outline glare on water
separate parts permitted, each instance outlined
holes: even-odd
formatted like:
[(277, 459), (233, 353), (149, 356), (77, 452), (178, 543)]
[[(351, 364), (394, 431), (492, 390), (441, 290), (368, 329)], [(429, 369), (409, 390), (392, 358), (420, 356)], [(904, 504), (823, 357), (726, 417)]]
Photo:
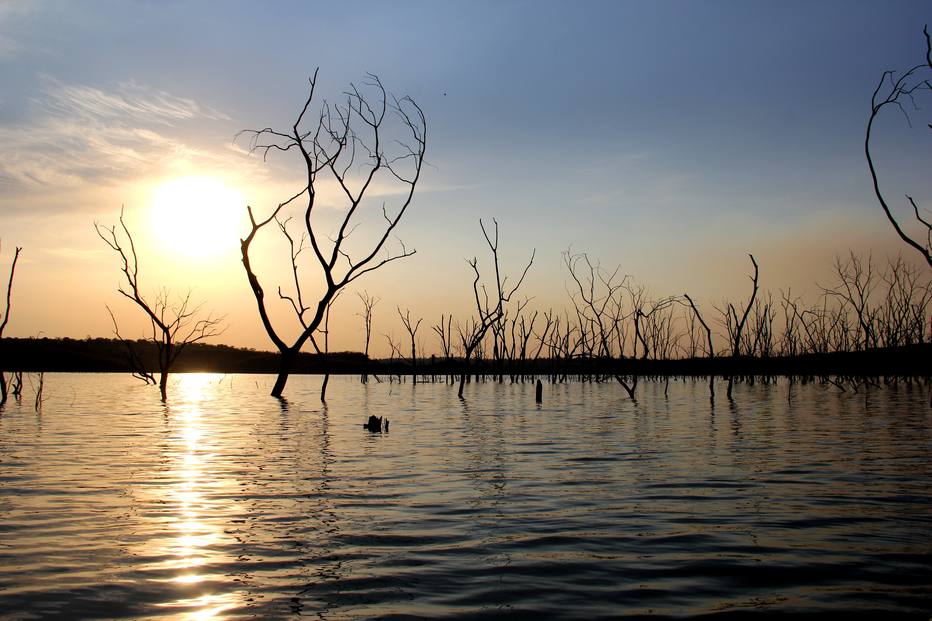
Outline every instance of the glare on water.
[[(181, 406), (176, 410), (166, 405), (166, 415), (177, 417), (180, 427), (180, 436), (177, 448), (165, 457), (171, 460), (169, 475), (176, 483), (164, 491), (166, 504), (176, 513), (165, 517), (163, 529), (174, 534), (174, 539), (165, 542), (161, 550), (154, 551), (154, 556), (167, 556), (164, 567), (177, 572), (170, 581), (181, 584), (196, 584), (204, 581), (209, 570), (210, 552), (224, 536), (221, 525), (210, 518), (216, 513), (214, 495), (210, 491), (210, 464), (205, 464), (211, 457), (203, 444), (202, 411), (199, 404), (207, 397), (207, 389), (213, 377), (203, 374), (182, 375), (176, 389)], [(238, 599), (235, 592), (221, 590), (192, 598), (186, 597), (159, 606), (193, 611), (192, 618), (199, 619), (212, 618), (235, 605)], [(216, 485), (221, 486), (228, 482), (217, 480)]]
[[(437, 619), (516, 612), (553, 618), (613, 618), (626, 614), (692, 615), (721, 611), (811, 613), (881, 611), (923, 618), (932, 608), (932, 419), (926, 385), (881, 386), (854, 394), (823, 385), (754, 384), (736, 387), (735, 401), (710, 404), (704, 381), (642, 382), (637, 405), (612, 384), (574, 383), (545, 386), (543, 405), (535, 405), (533, 384), (470, 383), (463, 401), (445, 384), (360, 383), (356, 377), (332, 378), (327, 405), (320, 403), (318, 377), (292, 377), (284, 403), (269, 397), (270, 376), (175, 375), (166, 405), (154, 390), (121, 375), (47, 375), (42, 410), (11, 402), (0, 413), (0, 614), (8, 618), (280, 618), (299, 614), (331, 619), (408, 615)], [(369, 413), (391, 419), (391, 434), (370, 433), (361, 428)]]

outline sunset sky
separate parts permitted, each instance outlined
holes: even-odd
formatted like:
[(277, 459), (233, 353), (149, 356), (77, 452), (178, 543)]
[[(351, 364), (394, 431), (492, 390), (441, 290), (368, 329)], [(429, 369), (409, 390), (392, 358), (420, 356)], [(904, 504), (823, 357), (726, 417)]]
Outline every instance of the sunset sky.
[[(419, 334), (426, 349), (436, 349), (429, 327), (445, 312), (467, 317), (472, 277), (465, 258), (486, 255), (478, 219), (499, 220), (505, 271), (518, 272), (534, 248), (537, 255), (524, 290), (534, 308), (563, 307), (567, 298), (561, 251), (583, 251), (647, 284), (656, 296), (689, 293), (704, 306), (746, 294), (749, 251), (759, 260), (762, 288), (813, 293), (830, 278), (832, 258), (853, 249), (884, 257), (903, 249), (874, 200), (862, 147), (871, 96), (883, 70), (908, 68), (924, 59), (923, 25), (932, 21), (932, 4), (926, 1), (488, 2), (5, 2), (0, 0), (0, 267), (6, 276), (14, 246), (23, 246), (7, 336), (110, 336), (109, 304), (127, 335), (143, 335), (139, 312), (115, 292), (120, 280), (118, 257), (95, 235), (93, 223), (115, 224), (122, 204), (139, 247), (142, 289), (185, 291), (228, 319), (222, 342), (270, 350), (239, 260), (238, 238), (245, 234), (245, 205), (262, 214), (300, 188), (302, 167), (290, 153), (263, 161), (234, 136), (243, 128), (290, 127), (305, 100), (308, 78), (319, 67), (319, 93), (332, 100), (371, 71), (393, 94), (412, 96), (428, 116), (427, 167), (398, 235), (417, 254), (359, 281), (335, 304), (332, 349), (363, 349), (358, 289), (376, 296), (374, 354), (385, 354), (385, 333), (403, 334), (396, 305), (426, 319)], [(891, 195), (932, 203), (929, 133), (910, 132), (902, 115), (890, 112), (879, 125), (878, 159)], [(286, 256), (270, 235), (258, 248), (268, 266), (288, 267)], [(288, 283), (287, 273), (269, 268), (264, 281), (268, 293)], [(914, 126), (925, 128), (927, 112), (911, 111)]]

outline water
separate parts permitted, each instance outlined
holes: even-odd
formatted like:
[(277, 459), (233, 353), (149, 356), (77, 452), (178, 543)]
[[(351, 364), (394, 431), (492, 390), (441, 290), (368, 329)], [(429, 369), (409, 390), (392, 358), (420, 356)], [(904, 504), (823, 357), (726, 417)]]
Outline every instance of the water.
[[(671, 382), (666, 399), (663, 384), (642, 382), (636, 406), (614, 384), (545, 385), (543, 406), (534, 405), (534, 385), (471, 384), (464, 403), (444, 384), (360, 384), (357, 378), (331, 378), (327, 408), (318, 402), (319, 377), (291, 377), (286, 408), (267, 395), (273, 378), (266, 376), (179, 375), (172, 381), (169, 405), (159, 404), (157, 391), (122, 375), (49, 375), (45, 379), (45, 403), (37, 415), (32, 403), (8, 404), (0, 415), (0, 616), (7, 618), (281, 618), (298, 615), (330, 619), (387, 617), (458, 618), (509, 616), (592, 619), (642, 615), (688, 616), (715, 613), (880, 613), (927, 619), (932, 611), (932, 423), (928, 387), (881, 387), (857, 394), (817, 385), (788, 388), (788, 384), (736, 386), (733, 406), (721, 397), (712, 410), (704, 383)], [(369, 434), (361, 426), (371, 412), (391, 419), (390, 434)]]

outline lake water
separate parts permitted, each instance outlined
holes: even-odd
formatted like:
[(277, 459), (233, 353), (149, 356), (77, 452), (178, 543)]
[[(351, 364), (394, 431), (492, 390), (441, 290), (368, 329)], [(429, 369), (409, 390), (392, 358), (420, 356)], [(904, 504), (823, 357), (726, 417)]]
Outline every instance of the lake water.
[[(282, 618), (298, 615), (329, 619), (388, 617), (465, 618), (509, 616), (592, 619), (644, 615), (688, 616), (715, 613), (880, 613), (928, 620), (932, 606), (932, 419), (928, 386), (877, 387), (856, 394), (821, 385), (738, 385), (730, 405), (721, 386), (714, 409), (704, 382), (688, 382), (641, 383), (636, 405), (614, 383), (545, 385), (543, 406), (535, 405), (533, 384), (468, 384), (464, 402), (446, 384), (361, 384), (356, 377), (331, 378), (327, 407), (318, 401), (320, 378), (295, 376), (288, 382), (286, 407), (268, 396), (273, 376), (176, 375), (165, 407), (154, 390), (124, 375), (46, 374), (44, 405), (36, 414), (28, 387), (23, 404), (9, 403), (0, 414), (0, 615), (4, 618)], [(391, 419), (389, 434), (367, 433), (361, 426), (371, 412)]]

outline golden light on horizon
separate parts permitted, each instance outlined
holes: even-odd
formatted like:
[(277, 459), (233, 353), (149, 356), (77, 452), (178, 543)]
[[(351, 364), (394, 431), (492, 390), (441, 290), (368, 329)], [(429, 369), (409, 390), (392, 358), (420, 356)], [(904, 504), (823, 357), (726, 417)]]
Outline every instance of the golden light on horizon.
[(152, 235), (158, 243), (168, 251), (192, 258), (207, 259), (224, 255), (238, 248), (241, 222), (245, 211), (245, 202), (240, 192), (214, 177), (202, 176), (177, 177), (163, 182), (153, 190), (150, 205), (150, 219)]

